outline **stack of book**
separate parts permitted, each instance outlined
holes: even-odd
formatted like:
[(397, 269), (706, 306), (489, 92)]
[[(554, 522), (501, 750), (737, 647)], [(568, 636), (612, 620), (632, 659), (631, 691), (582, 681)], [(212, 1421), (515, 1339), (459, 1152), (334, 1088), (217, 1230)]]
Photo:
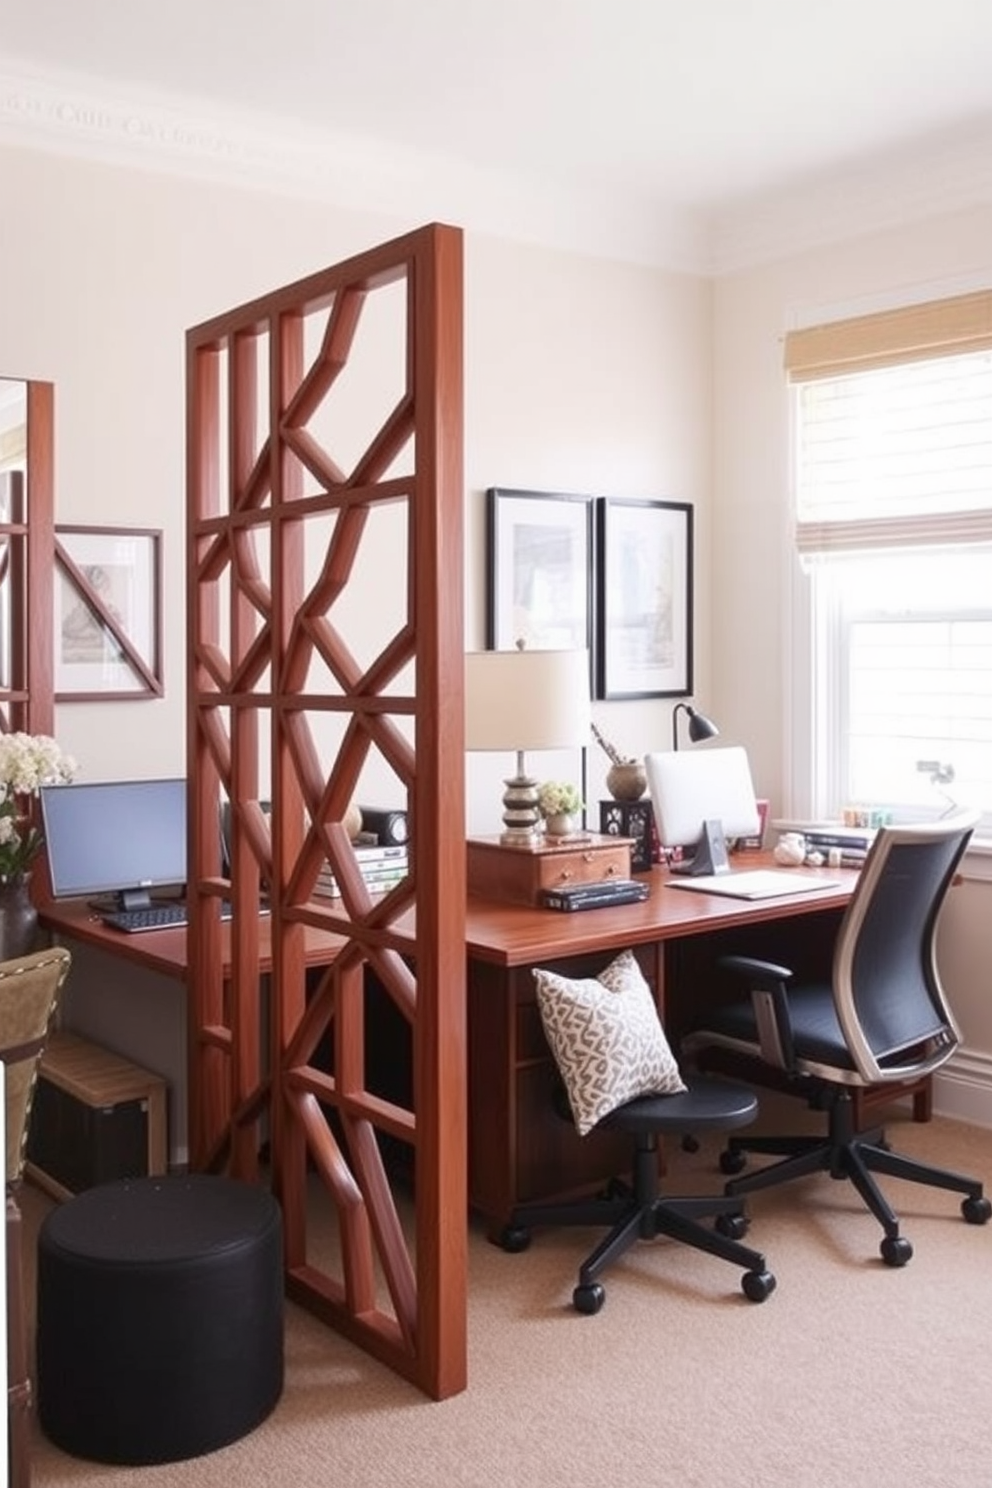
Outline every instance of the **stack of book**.
[[(407, 845), (378, 845), (359, 842), (352, 847), (364, 881), (372, 893), (385, 893), (407, 876), (409, 864)], [(325, 864), (318, 876), (315, 892), (322, 897), (340, 897), (340, 889), (329, 864)]]
[(814, 853), (821, 854), (824, 860), (830, 861), (840, 854), (839, 866), (861, 867), (864, 862), (875, 835), (875, 829), (848, 827), (840, 823), (822, 822), (776, 822), (775, 827), (780, 831), (801, 833), (805, 839), (807, 854)]
[(624, 879), (609, 879), (601, 881), (585, 883), (544, 890), (540, 896), (540, 903), (547, 908), (569, 912), (639, 902), (648, 897), (650, 889), (648, 884), (640, 880)]

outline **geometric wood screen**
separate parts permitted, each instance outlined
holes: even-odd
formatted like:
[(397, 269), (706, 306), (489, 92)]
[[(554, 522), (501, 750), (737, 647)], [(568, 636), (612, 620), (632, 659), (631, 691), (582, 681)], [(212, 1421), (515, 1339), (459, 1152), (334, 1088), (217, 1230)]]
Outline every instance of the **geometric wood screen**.
[[(433, 224), (293, 284), (187, 332), (187, 377), (190, 1164), (271, 1185), (283, 1208), (287, 1294), (438, 1399), (466, 1387), (466, 1189), (462, 233)], [(408, 877), (382, 897), (367, 889), (344, 820), (353, 803), (409, 812)], [(341, 897), (321, 897), (317, 877), (329, 863)], [(222, 856), (220, 821), (227, 802), (229, 854)], [(234, 905), (231, 926), (221, 924), (221, 899)]]
[(54, 723), (54, 626), (53, 603), (54, 531), (54, 384), (32, 381), (15, 383), (7, 381), (7, 390), (24, 402), (23, 443), (0, 474), (0, 625), (3, 639), (0, 648), (0, 732), (53, 733)]

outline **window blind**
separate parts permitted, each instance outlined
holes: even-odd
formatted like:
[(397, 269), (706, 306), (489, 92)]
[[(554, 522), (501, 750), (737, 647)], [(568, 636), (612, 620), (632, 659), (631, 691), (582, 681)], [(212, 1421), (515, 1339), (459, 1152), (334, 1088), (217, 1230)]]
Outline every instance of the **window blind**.
[(788, 333), (785, 339), (785, 366), (790, 380), (809, 380), (917, 360), (952, 355), (963, 351), (992, 350), (992, 289), (804, 328)]
[(990, 292), (794, 333), (787, 339), (786, 360), (796, 400), (795, 496), (796, 540), (802, 554), (992, 541), (992, 296)]

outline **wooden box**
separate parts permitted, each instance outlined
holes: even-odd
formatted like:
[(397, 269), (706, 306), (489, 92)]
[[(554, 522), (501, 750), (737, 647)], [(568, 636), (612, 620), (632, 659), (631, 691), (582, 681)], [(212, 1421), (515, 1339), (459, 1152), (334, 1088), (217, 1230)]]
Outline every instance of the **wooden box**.
[(26, 1172), (39, 1186), (58, 1198), (65, 1198), (84, 1189), (114, 1179), (165, 1174), (167, 1166), (166, 1080), (103, 1048), (70, 1033), (54, 1034), (42, 1055), (29, 1125)]
[(581, 840), (543, 841), (530, 849), (504, 845), (498, 837), (468, 840), (467, 882), (469, 895), (489, 900), (539, 906), (542, 891), (580, 883), (602, 882), (613, 878), (626, 879), (631, 875), (631, 840), (613, 835), (587, 834)]

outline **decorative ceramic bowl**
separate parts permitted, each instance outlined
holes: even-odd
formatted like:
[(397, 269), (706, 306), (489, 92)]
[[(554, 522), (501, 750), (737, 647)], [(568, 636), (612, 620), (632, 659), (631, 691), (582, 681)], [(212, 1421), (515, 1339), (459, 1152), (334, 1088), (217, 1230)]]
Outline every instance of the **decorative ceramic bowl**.
[(637, 760), (630, 760), (619, 764), (613, 764), (607, 773), (606, 780), (607, 789), (615, 800), (629, 802), (637, 801), (642, 797), (647, 788), (646, 774), (642, 763)]

